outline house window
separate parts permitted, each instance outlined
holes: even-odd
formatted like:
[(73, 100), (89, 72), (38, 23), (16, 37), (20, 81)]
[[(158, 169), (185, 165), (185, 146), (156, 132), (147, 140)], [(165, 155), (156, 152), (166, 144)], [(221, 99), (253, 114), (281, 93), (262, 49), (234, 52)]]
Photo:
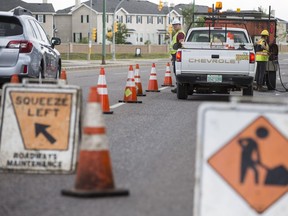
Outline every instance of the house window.
[(163, 17), (157, 17), (157, 24), (163, 24)]
[(142, 23), (142, 16), (137, 15), (136, 18), (136, 23)]
[(73, 42), (79, 43), (80, 41), (81, 43), (82, 37), (82, 33), (74, 33), (73, 36)]
[(46, 16), (44, 15), (36, 15), (35, 19), (36, 17), (36, 21), (37, 19), (39, 23), (45, 23), (46, 21)]
[(147, 24), (151, 24), (149, 23), (153, 24), (153, 16), (147, 16)]
[(118, 22), (123, 23), (123, 16), (117, 16), (117, 18)]
[(132, 16), (126, 16), (126, 23), (132, 23)]
[(81, 23), (89, 23), (89, 15), (81, 15)]

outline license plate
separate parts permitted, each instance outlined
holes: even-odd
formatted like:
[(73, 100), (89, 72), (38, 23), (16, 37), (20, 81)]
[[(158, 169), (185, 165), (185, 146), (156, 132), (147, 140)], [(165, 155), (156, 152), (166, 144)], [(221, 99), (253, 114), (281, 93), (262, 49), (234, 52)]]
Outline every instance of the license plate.
[(207, 75), (207, 82), (214, 82), (221, 83), (222, 81), (222, 75)]

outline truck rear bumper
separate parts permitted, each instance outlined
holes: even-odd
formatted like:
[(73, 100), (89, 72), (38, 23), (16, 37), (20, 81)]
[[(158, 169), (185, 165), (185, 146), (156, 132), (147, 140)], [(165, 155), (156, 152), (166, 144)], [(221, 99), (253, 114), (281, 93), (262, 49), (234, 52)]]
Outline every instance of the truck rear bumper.
[(253, 83), (254, 77), (249, 76), (229, 75), (222, 75), (221, 80), (221, 81), (218, 80), (214, 82), (210, 82), (208, 81), (208, 77), (207, 75), (187, 74), (178, 74), (176, 77), (177, 82), (181, 83), (182, 84), (188, 84), (193, 86), (197, 85), (202, 86), (218, 86), (237, 87), (247, 87), (252, 85)]

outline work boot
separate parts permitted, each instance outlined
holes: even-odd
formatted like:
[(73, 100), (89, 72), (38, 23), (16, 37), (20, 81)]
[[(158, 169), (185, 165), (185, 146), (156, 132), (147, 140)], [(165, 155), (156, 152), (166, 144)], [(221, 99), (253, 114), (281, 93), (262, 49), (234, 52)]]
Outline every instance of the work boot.
[(173, 93), (177, 93), (177, 88), (173, 88), (175, 89), (171, 89), (172, 94)]
[(267, 90), (267, 88), (261, 85), (258, 86), (258, 91), (261, 92), (266, 92)]

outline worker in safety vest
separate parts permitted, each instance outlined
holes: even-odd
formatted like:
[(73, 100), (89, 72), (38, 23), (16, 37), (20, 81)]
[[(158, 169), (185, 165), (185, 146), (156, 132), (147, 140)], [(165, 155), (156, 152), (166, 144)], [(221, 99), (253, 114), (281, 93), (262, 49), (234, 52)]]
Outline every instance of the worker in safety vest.
[(260, 91), (264, 91), (266, 90), (263, 86), (265, 82), (265, 79), (266, 65), (269, 59), (269, 48), (268, 41), (269, 33), (267, 30), (263, 30), (261, 33), (261, 38), (257, 43), (255, 48), (256, 54), (257, 69), (256, 72), (256, 81), (257, 85), (256, 90)]
[[(185, 36), (185, 34), (183, 30), (182, 31), (181, 23), (179, 19), (174, 19), (172, 22), (173, 29), (175, 33), (172, 39), (172, 41), (170, 45), (170, 49), (171, 59), (173, 67), (173, 71), (176, 78), (176, 70), (175, 65), (177, 49), (181, 48), (182, 46), (182, 42), (184, 42)], [(173, 89), (172, 88), (171, 92), (176, 93), (177, 92), (177, 88)]]

